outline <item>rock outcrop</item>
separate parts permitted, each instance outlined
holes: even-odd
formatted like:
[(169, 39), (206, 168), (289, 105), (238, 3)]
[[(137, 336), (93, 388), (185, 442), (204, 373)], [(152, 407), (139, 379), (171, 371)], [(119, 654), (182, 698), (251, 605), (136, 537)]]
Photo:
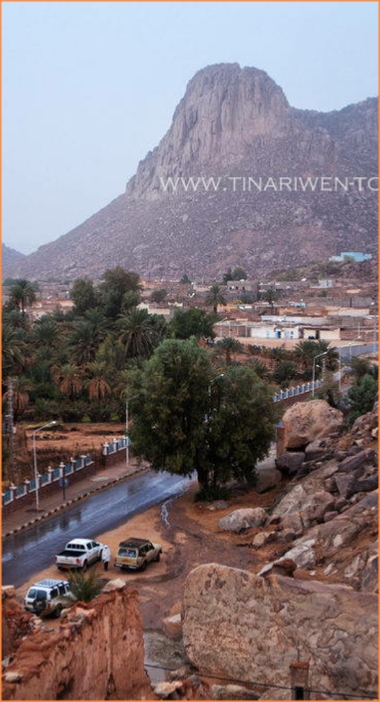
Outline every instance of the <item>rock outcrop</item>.
[(374, 594), (354, 592), (351, 588), (273, 575), (263, 578), (244, 571), (215, 564), (209, 564), (198, 567), (189, 574), (185, 585), (183, 631), (185, 648), (190, 661), (201, 670), (253, 684), (255, 680), (263, 684), (289, 687), (289, 665), (298, 658), (310, 664), (309, 688), (357, 696), (358, 700), (364, 695), (377, 696), (377, 598)]
[(330, 436), (332, 433), (339, 432), (343, 427), (343, 415), (341, 411), (333, 408), (324, 400), (315, 400), (306, 403), (300, 402), (296, 403), (286, 411), (282, 419), (285, 431), (285, 448), (290, 449), (301, 448), (317, 439)]
[[(344, 250), (356, 250), (359, 232), (362, 251), (375, 253), (377, 242), (377, 192), (355, 182), (353, 178), (377, 176), (377, 99), (371, 99), (327, 114), (291, 108), (282, 90), (264, 71), (235, 64), (208, 65), (191, 79), (174, 115), (172, 125), (157, 147), (140, 162), (136, 174), (128, 183), (125, 193), (70, 232), (6, 269), (6, 274), (40, 279), (60, 272), (64, 278), (97, 277), (107, 268), (122, 265), (145, 276), (180, 278), (185, 270), (192, 277), (216, 278), (230, 266), (243, 264), (250, 277), (259, 277), (275, 269), (306, 264)], [(355, 184), (341, 187), (334, 180), (320, 181), (321, 176)], [(284, 187), (280, 178), (290, 179)]]
[(226, 516), (219, 520), (218, 524), (221, 529), (238, 533), (253, 526), (263, 526), (266, 522), (268, 517), (264, 509), (260, 508), (239, 509)]
[[(144, 669), (144, 654), (142, 620), (137, 604), (137, 592), (121, 584), (113, 586), (111, 581), (100, 596), (87, 605), (80, 603), (68, 614), (58, 629), (51, 629), (36, 618), (36, 626), (14, 649), (9, 664), (3, 672), (2, 699), (8, 700), (73, 699), (81, 700), (92, 699), (149, 699), (151, 692), (150, 683)], [(14, 599), (12, 621), (20, 608)], [(6, 611), (10, 612), (9, 597)], [(9, 616), (8, 625), (12, 622)]]

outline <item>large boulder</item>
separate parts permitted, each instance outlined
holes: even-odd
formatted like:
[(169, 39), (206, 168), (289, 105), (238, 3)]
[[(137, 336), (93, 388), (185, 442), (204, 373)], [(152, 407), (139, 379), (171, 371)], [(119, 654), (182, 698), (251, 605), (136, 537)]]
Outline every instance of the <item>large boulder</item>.
[(333, 408), (325, 400), (313, 400), (313, 401), (295, 404), (286, 411), (283, 417), (283, 422), (285, 430), (285, 445), (286, 449), (291, 449), (304, 447), (308, 444), (316, 439), (321, 439), (341, 430), (343, 426), (343, 412)]
[(235, 511), (219, 520), (218, 524), (220, 528), (226, 531), (232, 531), (238, 533), (243, 530), (252, 527), (259, 527), (265, 525), (268, 519), (268, 516), (264, 509), (257, 507), (259, 508), (246, 508), (235, 510)]
[(212, 675), (236, 679), (248, 683), (255, 680), (265, 685), (289, 684), (289, 667), (297, 658), (310, 663), (309, 688), (333, 690), (362, 699), (364, 695), (377, 698), (377, 595), (370, 593), (357, 592), (347, 587), (275, 575), (260, 577), (249, 572), (213, 563), (199, 566), (189, 574), (185, 584), (183, 629), (185, 650), (191, 663)]
[(262, 470), (257, 470), (257, 478), (256, 482), (255, 487), (256, 492), (260, 494), (272, 489), (276, 487), (280, 484), (282, 479), (282, 473), (274, 467), (269, 467)]

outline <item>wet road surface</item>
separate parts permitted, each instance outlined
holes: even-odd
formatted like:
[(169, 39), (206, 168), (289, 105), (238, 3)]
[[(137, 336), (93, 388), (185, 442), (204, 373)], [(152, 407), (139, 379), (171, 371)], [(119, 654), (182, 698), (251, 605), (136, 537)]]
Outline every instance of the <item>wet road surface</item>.
[(133, 516), (167, 499), (180, 494), (191, 484), (189, 479), (164, 473), (156, 473), (149, 471), (141, 475), (132, 477), (109, 489), (101, 492), (52, 518), (40, 523), (29, 530), (7, 537), (2, 546), (2, 562), (3, 566), (2, 585), (11, 584), (18, 587), (28, 580), (31, 576), (52, 564), (56, 554), (63, 550), (67, 542), (74, 538), (96, 538), (97, 535), (118, 527)]

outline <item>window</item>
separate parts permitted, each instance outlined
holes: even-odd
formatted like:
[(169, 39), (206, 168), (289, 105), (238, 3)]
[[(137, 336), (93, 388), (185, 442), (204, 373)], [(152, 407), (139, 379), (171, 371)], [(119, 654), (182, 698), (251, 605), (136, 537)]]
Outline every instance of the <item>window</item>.
[(51, 589), (50, 598), (52, 599), (56, 597), (58, 597), (58, 589), (59, 588), (55, 587)]

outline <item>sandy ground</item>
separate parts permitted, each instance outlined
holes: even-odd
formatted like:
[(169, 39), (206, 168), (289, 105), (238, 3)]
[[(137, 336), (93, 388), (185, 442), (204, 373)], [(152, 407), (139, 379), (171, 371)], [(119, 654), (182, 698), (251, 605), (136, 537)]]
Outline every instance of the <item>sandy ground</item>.
[[(265, 495), (259, 495), (253, 491), (247, 494), (241, 494), (229, 500), (227, 508), (211, 510), (192, 501), (197, 486), (196, 482), (186, 494), (166, 504), (168, 519), (168, 524), (163, 517), (160, 506), (156, 506), (145, 512), (130, 519), (123, 525), (109, 532), (90, 535), (98, 540), (109, 545), (113, 556), (116, 554), (119, 542), (131, 536), (147, 538), (154, 542), (162, 544), (163, 552), (160, 562), (150, 564), (144, 573), (122, 571), (112, 566), (112, 560), (108, 571), (104, 572), (102, 563), (97, 563), (90, 568), (101, 577), (108, 579), (121, 578), (137, 588), (140, 594), (140, 604), (146, 630), (163, 630), (162, 620), (173, 612), (173, 608), (178, 610), (178, 603), (182, 600), (184, 584), (187, 574), (199, 564), (211, 562), (217, 562), (255, 572), (263, 563), (263, 557), (258, 558), (256, 551), (245, 546), (252, 541), (252, 536), (239, 538), (240, 546), (236, 544), (236, 535), (223, 532), (218, 527), (218, 520), (236, 508), (246, 506), (266, 506), (271, 504), (279, 492), (274, 490)], [(18, 596), (24, 597), (27, 590), (34, 582), (43, 578), (64, 578), (65, 574), (53, 565), (40, 572), (17, 590)]]

